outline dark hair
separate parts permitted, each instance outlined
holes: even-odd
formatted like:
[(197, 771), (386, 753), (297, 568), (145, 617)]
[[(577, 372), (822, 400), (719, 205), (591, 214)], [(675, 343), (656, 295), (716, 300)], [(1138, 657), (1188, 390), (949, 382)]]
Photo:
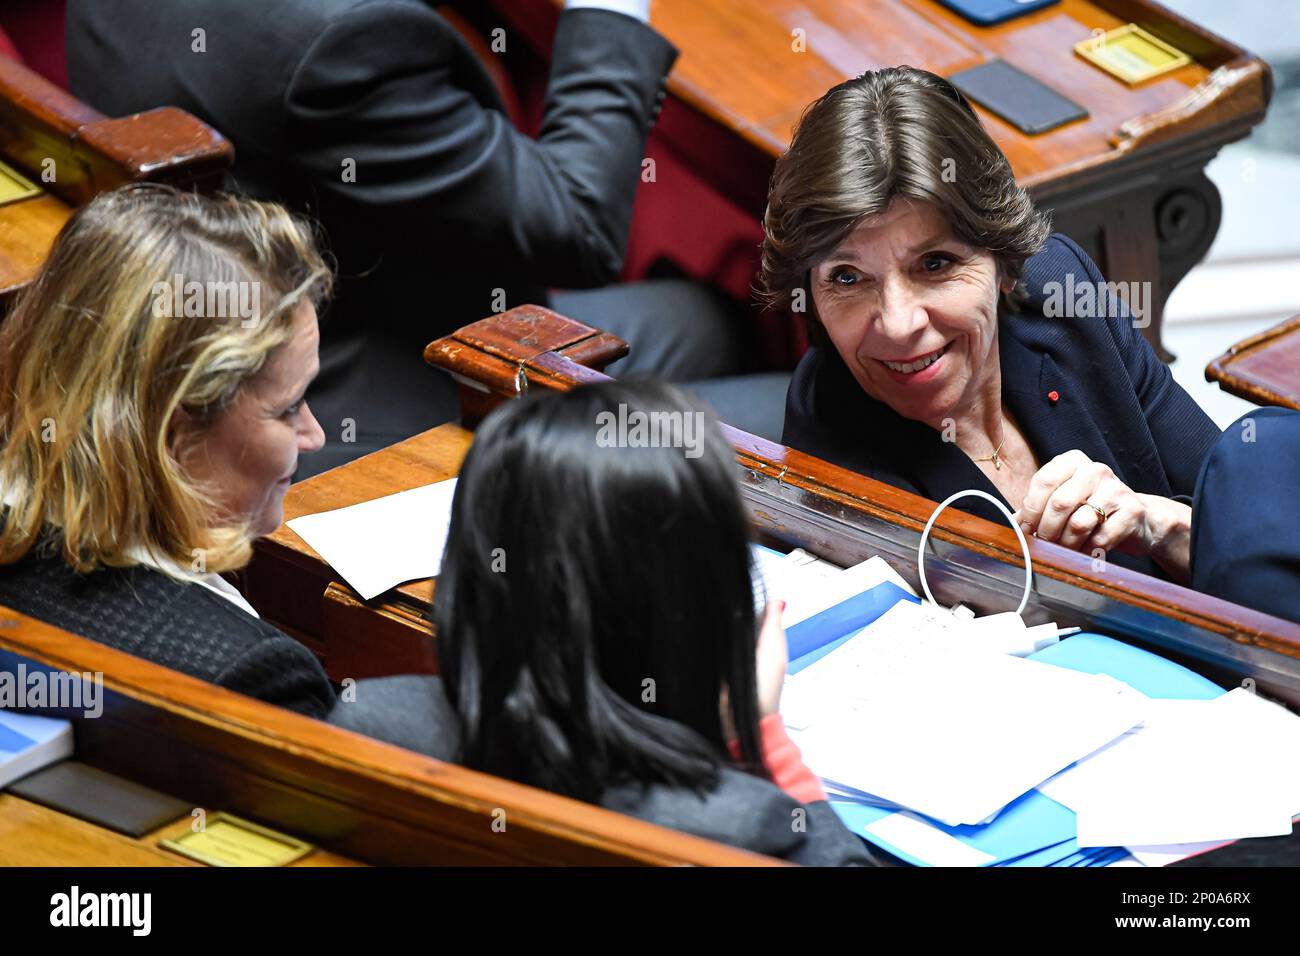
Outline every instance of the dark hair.
[[(462, 720), (462, 762), (467, 766), (595, 803), (608, 786), (627, 780), (711, 789), (727, 756), (719, 699), (725, 687), (744, 769), (761, 774), (755, 668), (756, 628), (748, 523), (739, 495), (733, 450), (716, 426), (676, 388), (652, 382), (609, 382), (507, 403), (481, 424), (461, 471), (433, 613), (441, 671), (449, 699)], [(612, 447), (599, 433), (622, 410), (632, 422), (637, 414), (692, 418), (699, 445), (684, 447)]]
[(1049, 220), (1016, 183), (1010, 165), (967, 101), (948, 80), (923, 70), (902, 66), (868, 72), (834, 87), (805, 110), (788, 151), (778, 159), (770, 184), (762, 256), (763, 297), (772, 305), (789, 308), (796, 288), (805, 288), (810, 267), (831, 253), (864, 217), (884, 212), (896, 196), (933, 203), (959, 238), (974, 247), (992, 251), (1002, 274), (1017, 281), (1016, 289), (1003, 297), (1003, 308), (1014, 308), (1023, 291), (1019, 287), (1024, 261), (1041, 248), (1051, 230)]

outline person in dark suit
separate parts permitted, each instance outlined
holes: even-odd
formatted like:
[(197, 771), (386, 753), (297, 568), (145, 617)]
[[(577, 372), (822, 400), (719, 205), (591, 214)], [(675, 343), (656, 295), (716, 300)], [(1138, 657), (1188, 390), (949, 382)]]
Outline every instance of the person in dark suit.
[(338, 704), (330, 722), (480, 770), (689, 832), (798, 862), (827, 865), (871, 863), (862, 841), (844, 829), (784, 728), (778, 705), (788, 656), (777, 603), (756, 598), (749, 529), (734, 472), (733, 451), (714, 422), (674, 387), (658, 383), (611, 381), (561, 394), (537, 394), (503, 406), (483, 421), (461, 470), (433, 613), (441, 677), (399, 677), (359, 682)]
[[(1192, 492), (1199, 469), (1220, 430), (1178, 385), (1136, 328), (1140, 319), (1076, 244), (1050, 231), (968, 103), (946, 79), (904, 66), (867, 73), (834, 88), (808, 110), (773, 176), (765, 222), (763, 278), (772, 301), (812, 312), (818, 344), (801, 359), (788, 392), (784, 441), (791, 446), (937, 501), (963, 489), (981, 489), (1007, 504), (1026, 533), (1151, 573), (1187, 581)], [(1000, 512), (976, 498), (956, 506), (999, 522)]]
[(1290, 517), (1300, 486), (1300, 413), (1282, 408), (1253, 409), (1228, 428), (1207, 458), (1197, 482), (1193, 508), (1191, 562), (1191, 586), (1197, 590), (1269, 614), (1300, 622), (1300, 541)]
[(220, 575), (248, 563), (252, 538), (272, 532), (282, 521), (282, 500), (300, 455), (320, 448), (322, 433), (303, 397), (319, 363), (316, 306), (328, 292), (331, 277), (307, 226), (280, 207), (246, 200), (203, 198), (158, 185), (139, 185), (102, 194), (73, 214), (60, 233), (41, 271), (0, 326), (0, 459), (0, 604), (82, 636), (239, 692), (319, 718), (331, 709), (336, 696), (319, 663), (303, 645), (266, 623)]
[[(622, 267), (647, 132), (658, 114), (675, 49), (646, 23), (649, 0), (573, 0), (558, 21), (544, 121), (536, 141), (518, 132), (508, 121), (497, 89), (478, 57), (449, 22), (424, 0), (291, 0), (274, 4), (227, 0), (69, 0), (67, 26), (70, 85), (77, 96), (114, 116), (166, 104), (185, 108), (223, 132), (237, 147), (232, 186), (247, 195), (280, 201), (321, 221), (338, 264), (338, 291), (322, 326), (322, 370), (311, 394), (328, 444), (303, 474), (332, 467), (457, 416), (454, 383), (421, 359), (428, 341), (501, 310), (526, 303), (549, 304), (548, 287), (584, 289), (615, 281)], [(553, 304), (563, 312), (628, 340), (633, 352), (614, 372), (651, 371), (683, 382), (738, 373), (739, 326), (710, 291), (691, 283), (664, 280), (586, 293), (567, 293)], [(743, 411), (748, 404), (734, 381), (710, 387), (709, 397)], [(506, 51), (524, 40), (505, 34)]]

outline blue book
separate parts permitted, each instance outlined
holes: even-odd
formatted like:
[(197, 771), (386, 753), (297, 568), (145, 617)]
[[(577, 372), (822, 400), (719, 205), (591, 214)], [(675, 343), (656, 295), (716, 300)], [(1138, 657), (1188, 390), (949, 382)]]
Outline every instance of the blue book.
[(5, 710), (0, 710), (0, 789), (21, 778), (73, 754), (73, 733), (70, 721)]

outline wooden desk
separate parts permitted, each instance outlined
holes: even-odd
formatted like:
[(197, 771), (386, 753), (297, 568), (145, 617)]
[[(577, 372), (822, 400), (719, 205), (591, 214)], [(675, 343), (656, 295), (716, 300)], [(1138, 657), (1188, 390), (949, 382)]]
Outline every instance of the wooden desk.
[[(155, 867), (200, 866), (205, 865), (160, 847), (160, 841), (177, 837), (189, 831), (192, 821), (187, 817), (164, 826), (138, 840), (7, 793), (0, 793), (0, 866)], [(334, 867), (359, 865), (338, 855), (319, 849), (288, 865), (292, 867)]]
[[(388, 865), (779, 865), (778, 861), (666, 829), (593, 806), (424, 757), (237, 694), (0, 608), (0, 667), (104, 674), (103, 713), (90, 720), (78, 712), (60, 714), (74, 722), (75, 756), (80, 761), (213, 810), (222, 810), (301, 838), (325, 851), (315, 864), (342, 865), (352, 861)], [(165, 865), (175, 862), (151, 845), (158, 833), (136, 842), (5, 795), (0, 800), (0, 862)], [(185, 818), (158, 832), (190, 825)]]
[[(1037, 539), (1030, 544), (1036, 580), (1025, 615), (1030, 624), (1049, 620), (1096, 630), (1157, 651), (1228, 684), (1250, 676), (1264, 692), (1300, 705), (1300, 626), (1115, 566), (1095, 568), (1091, 558)], [(743, 498), (758, 536), (780, 549), (800, 547), (844, 567), (881, 554), (914, 586), (919, 586), (916, 560), (920, 534), (935, 503), (738, 430), (725, 429), (736, 450)], [(360, 601), (298, 537), (283, 527), (257, 545), (257, 557), (247, 576), (246, 593), (267, 619), (286, 626), (323, 653), (327, 668), (336, 678), (435, 669), (427, 611), (431, 581), (404, 586), (368, 602)], [(491, 406), (531, 389), (558, 390), (606, 378), (563, 354), (565, 349), (581, 354), (574, 329), (585, 327), (533, 305), (481, 321), (428, 346), (426, 359), (452, 372), (461, 382), (464, 425), (472, 428)], [(950, 509), (936, 522), (926, 571), (939, 598), (985, 611), (1015, 608), (1024, 581), (1020, 547), (1011, 529)], [(459, 425), (446, 425), (291, 488), (286, 514), (340, 507), (448, 477), (466, 449), (470, 437)], [(608, 337), (587, 328), (590, 341)]]
[(1300, 316), (1295, 316), (1270, 329), (1235, 344), (1208, 365), (1205, 371), (1206, 381), (1216, 381), (1223, 390), (1259, 405), (1275, 405), (1300, 410)]
[(0, 206), (0, 309), (5, 308), (15, 292), (33, 279), (58, 233), (74, 209), (97, 194), (129, 182), (149, 180), (168, 182), (181, 187), (218, 188), (233, 157), (233, 148), (224, 137), (188, 113), (170, 106), (119, 119), (106, 117), (22, 65), (0, 57), (0, 157), (46, 191), (40, 195)]
[[(681, 110), (666, 109), (651, 141), (684, 160), (737, 205), (761, 218), (773, 159), (786, 149), (801, 111), (831, 87), (866, 70), (907, 63), (946, 76), (998, 57), (1014, 64), (1088, 109), (1088, 118), (1040, 135), (1028, 136), (978, 106), (981, 119), (1041, 208), (1053, 211), (1055, 228), (1073, 237), (1096, 259), (1109, 281), (1152, 281), (1155, 308), (1146, 334), (1159, 351), (1162, 304), (1183, 276), (1208, 250), (1221, 220), (1219, 194), (1202, 170), (1224, 144), (1243, 138), (1263, 117), (1273, 88), (1266, 63), (1149, 0), (1071, 0), (991, 28), (976, 27), (932, 0), (654, 0), (651, 23), (682, 51), (668, 85)], [(1193, 56), (1192, 64), (1132, 87), (1075, 55), (1074, 43), (1132, 21)], [(497, 0), (500, 17), (524, 33), (538, 50), (549, 51), (559, 0)], [(662, 182), (644, 193), (646, 201), (672, 202)], [(728, 131), (731, 142), (701, 134), (702, 121)], [(804, 30), (805, 52), (795, 51), (795, 30)], [(684, 229), (691, 220), (690, 209), (677, 210)]]
[[(302, 538), (284, 524), (256, 545), (256, 556), (240, 582), (247, 597), (263, 616), (316, 651), (334, 681), (400, 673), (436, 673), (428, 611), (434, 583), (427, 580), (404, 585), (366, 604), (344, 585), (330, 567)], [(343, 507), (456, 476), (473, 434), (456, 424), (447, 424), (293, 485), (284, 498), (284, 520)]]

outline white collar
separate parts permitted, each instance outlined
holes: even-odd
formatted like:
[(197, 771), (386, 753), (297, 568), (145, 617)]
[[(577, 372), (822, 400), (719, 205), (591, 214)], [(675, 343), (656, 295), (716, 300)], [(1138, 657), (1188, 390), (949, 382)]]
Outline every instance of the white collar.
[(146, 549), (137, 547), (129, 550), (128, 555), (140, 564), (177, 578), (199, 585), (228, 600), (242, 610), (256, 618), (261, 617), (236, 588), (215, 572), (198, 572), (184, 568), (166, 556), (157, 556)]
[[(157, 556), (144, 547), (134, 547), (128, 550), (127, 555), (140, 564), (169, 575), (203, 587), (226, 599), (242, 610), (256, 618), (261, 617), (237, 589), (218, 574), (211, 572), (197, 572), (185, 569), (169, 558)], [(6, 490), (0, 499), (0, 503), (7, 507), (12, 504), (13, 494), (12, 490)]]

